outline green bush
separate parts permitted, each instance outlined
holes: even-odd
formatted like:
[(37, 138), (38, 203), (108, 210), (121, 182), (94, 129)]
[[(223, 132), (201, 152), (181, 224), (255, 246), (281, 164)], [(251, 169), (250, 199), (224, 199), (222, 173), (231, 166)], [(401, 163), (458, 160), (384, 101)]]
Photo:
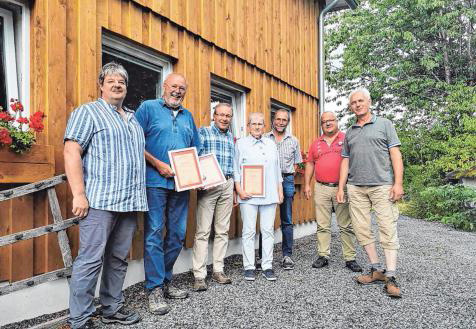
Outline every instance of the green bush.
[(456, 228), (471, 231), (476, 231), (476, 208), (472, 208), (476, 206), (476, 189), (459, 185), (444, 185), (435, 187), (428, 187), (417, 193), (413, 193), (408, 209), (408, 215), (419, 218), (423, 218), (430, 221), (439, 221), (451, 225)]

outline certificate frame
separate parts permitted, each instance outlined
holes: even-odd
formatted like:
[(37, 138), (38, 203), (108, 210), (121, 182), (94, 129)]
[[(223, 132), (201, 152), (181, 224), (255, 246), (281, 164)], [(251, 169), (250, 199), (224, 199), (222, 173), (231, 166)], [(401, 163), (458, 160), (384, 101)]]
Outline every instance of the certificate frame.
[(203, 183), (203, 188), (208, 189), (222, 184), (226, 182), (226, 179), (224, 175), (216, 157), (214, 153), (210, 153), (200, 156), (199, 155), (200, 170), (201, 168)]
[[(248, 193), (254, 197), (265, 197), (265, 170), (264, 165), (260, 164), (247, 164), (241, 166), (241, 173), (242, 171), (241, 180), (241, 185), (243, 190)], [(251, 181), (252, 178), (256, 178), (256, 175), (258, 175), (258, 181)]]
[[(179, 192), (188, 190), (198, 188), (203, 186), (203, 180), (197, 152), (195, 146), (190, 148), (185, 148), (176, 150), (168, 151), (168, 153), (172, 169), (174, 172), (175, 190)], [(184, 163), (188, 163), (186, 167), (183, 166)]]

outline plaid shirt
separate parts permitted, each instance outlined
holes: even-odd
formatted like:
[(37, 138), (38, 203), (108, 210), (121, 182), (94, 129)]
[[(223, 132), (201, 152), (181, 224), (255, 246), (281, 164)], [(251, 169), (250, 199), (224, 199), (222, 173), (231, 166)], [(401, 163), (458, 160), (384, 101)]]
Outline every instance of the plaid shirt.
[(119, 212), (144, 211), (148, 210), (145, 181), (145, 160), (144, 156), (145, 142), (143, 130), (134, 116), (134, 111), (124, 108), (127, 120), (125, 121), (112, 105), (101, 98), (99, 100), (82, 105), (73, 111), (69, 119), (64, 137), (64, 141), (72, 140), (77, 142), (83, 150), (82, 161), (86, 195), (91, 208)]
[(199, 133), (202, 143), (202, 147), (199, 153), (201, 155), (212, 153), (214, 153), (225, 176), (233, 175), (234, 169), (233, 165), (234, 163), (234, 140), (232, 134), (229, 129), (226, 133), (222, 132), (212, 123), (210, 127), (203, 127), (199, 129)]

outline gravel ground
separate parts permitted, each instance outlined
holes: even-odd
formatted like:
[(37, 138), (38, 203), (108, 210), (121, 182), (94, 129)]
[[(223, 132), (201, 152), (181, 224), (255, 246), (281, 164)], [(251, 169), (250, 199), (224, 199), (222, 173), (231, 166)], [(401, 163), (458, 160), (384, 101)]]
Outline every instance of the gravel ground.
[[(384, 295), (382, 285), (360, 286), (352, 280), (354, 274), (344, 267), (336, 225), (332, 229), (331, 260), (328, 267), (321, 269), (314, 269), (310, 266), (315, 258), (315, 235), (309, 236), (295, 241), (294, 251), (295, 271), (283, 271), (280, 265), (281, 257), (280, 244), (275, 246), (274, 268), (279, 279), (275, 282), (269, 282), (259, 275), (254, 283), (243, 280), (241, 256), (233, 256), (226, 259), (225, 268), (233, 281), (232, 285), (221, 285), (211, 282), (208, 291), (199, 293), (191, 291), (188, 300), (171, 300), (172, 311), (163, 317), (147, 313), (147, 299), (141, 283), (126, 289), (127, 305), (136, 308), (143, 318), (141, 322), (128, 328), (351, 328), (476, 328), (476, 297), (474, 290), (476, 283), (476, 234), (458, 231), (438, 223), (431, 223), (402, 216), (399, 223), (399, 232), (401, 247), (399, 256), (398, 281), (402, 289), (403, 298), (395, 300)], [(174, 286), (191, 289), (193, 277), (190, 272), (174, 276)], [(26, 328), (30, 325), (45, 320), (46, 316), (32, 321), (9, 325), (4, 328)], [(357, 261), (365, 265), (365, 257), (362, 249), (358, 246)], [(101, 328), (126, 328), (120, 325), (105, 325), (97, 321)]]

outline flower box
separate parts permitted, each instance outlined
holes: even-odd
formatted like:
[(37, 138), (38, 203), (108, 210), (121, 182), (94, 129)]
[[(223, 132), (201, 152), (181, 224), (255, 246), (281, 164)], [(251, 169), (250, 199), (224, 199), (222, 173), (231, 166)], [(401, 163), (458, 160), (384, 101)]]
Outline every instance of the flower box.
[(8, 184), (13, 183), (29, 183), (45, 179), (54, 176), (55, 165), (54, 154), (54, 147), (49, 145), (33, 145), (29, 151), (19, 154), (12, 152), (6, 146), (0, 147), (0, 184), (4, 183)]
[(304, 185), (305, 181), (304, 183), (304, 175), (299, 173), (297, 173), (294, 178), (294, 184), (297, 185)]

